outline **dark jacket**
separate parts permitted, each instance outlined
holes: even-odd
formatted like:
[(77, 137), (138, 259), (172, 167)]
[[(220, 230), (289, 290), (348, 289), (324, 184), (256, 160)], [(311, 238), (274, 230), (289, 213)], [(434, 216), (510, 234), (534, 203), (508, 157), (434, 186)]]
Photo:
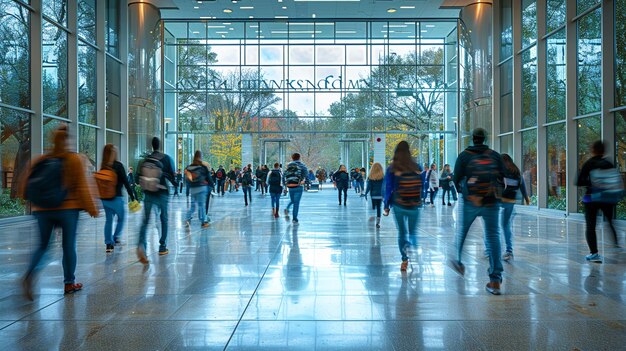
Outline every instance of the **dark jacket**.
[[(442, 189), (446, 191), (451, 190), (450, 183), (452, 180), (453, 174), (452, 172), (448, 172), (444, 170), (444, 171), (441, 172), (439, 179), (439, 184)], [(448, 176), (452, 177), (450, 178), (452, 179), (447, 179)]]
[(343, 171), (338, 171), (333, 174), (333, 180), (335, 184), (338, 189), (347, 189), (349, 186), (350, 178), (347, 172)]
[(195, 188), (205, 186), (214, 186), (211, 178), (209, 169), (205, 165), (199, 164), (201, 165), (195, 164), (191, 164), (186, 167), (185, 172), (194, 172), (200, 174), (200, 179), (195, 182), (190, 181), (187, 177), (187, 183), (190, 188)]
[(592, 193), (591, 186), (591, 181), (590, 174), (592, 170), (599, 169), (607, 169), (615, 167), (612, 163), (601, 156), (594, 156), (585, 162), (582, 167), (577, 179), (576, 185), (580, 187), (586, 187), (586, 195), (590, 195)]
[[(298, 168), (300, 172), (300, 177), (301, 181), (303, 181), (307, 179), (308, 170), (305, 164), (300, 160), (296, 160), (289, 163), (285, 169), (288, 169), (290, 165), (295, 164)], [(284, 183), (286, 184), (286, 179), (283, 179)], [(283, 174), (283, 178), (285, 177), (285, 174)]]
[(367, 180), (366, 187), (365, 196), (370, 195), (372, 199), (382, 199), (383, 197), (383, 185), (384, 181), (383, 179), (377, 180), (373, 180), (368, 178)]
[[(393, 194), (398, 188), (398, 184), (397, 183), (395, 174), (393, 170), (393, 163), (387, 169), (385, 173), (384, 182), (384, 194), (383, 192), (384, 208), (388, 209), (391, 207)], [(418, 164), (417, 167), (418, 172), (421, 172), (420, 175), (423, 179), (426, 172), (422, 170), (422, 166)], [(424, 184), (422, 181), (422, 189), (424, 189)]]
[[(277, 194), (282, 193), (283, 189), (283, 176), (281, 171), (278, 167), (278, 169), (274, 169), (269, 172), (268, 173), (267, 177), (262, 181), (268, 183), (269, 185), (269, 192), (272, 193)], [(273, 185), (269, 183), (271, 174), (276, 172), (280, 180), (278, 185)]]
[(123, 196), (121, 190), (123, 185), (125, 187), (131, 201), (135, 200), (133, 193), (127, 178), (125, 169), (123, 165), (118, 161), (114, 161), (112, 166), (113, 170), (116, 174), (117, 178), (116, 190), (116, 194), (114, 198), (102, 198), (102, 200), (111, 200), (117, 197)]
[(466, 148), (458, 157), (455, 164), (453, 174), (454, 174), (453, 179), (455, 185), (457, 189), (461, 189), (465, 198), (467, 198), (467, 188), (465, 185), (466, 181), (473, 175), (467, 173), (467, 167), (475, 154), (483, 153), (491, 150), (491, 156), (496, 163), (499, 170), (499, 174), (495, 175), (499, 184), (503, 184), (504, 172), (504, 165), (502, 160), (500, 154), (490, 149), (487, 145), (474, 145)]
[(518, 191), (520, 191), (524, 199), (528, 197), (527, 195), (526, 186), (524, 179), (521, 174), (517, 175), (505, 168), (504, 177), (518, 182), (519, 185), (517, 187), (511, 186), (507, 186), (505, 185), (502, 194), (503, 201), (508, 202), (515, 202), (513, 201), (506, 201), (509, 200), (516, 200)]

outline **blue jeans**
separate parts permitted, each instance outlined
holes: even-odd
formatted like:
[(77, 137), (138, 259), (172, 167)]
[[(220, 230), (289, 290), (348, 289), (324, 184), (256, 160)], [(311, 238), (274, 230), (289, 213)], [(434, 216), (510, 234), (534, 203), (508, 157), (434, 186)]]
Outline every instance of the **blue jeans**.
[(244, 201), (247, 206), (249, 202), (251, 203), (252, 196), (251, 198), (252, 186), (242, 185), (242, 188), (244, 197)]
[(146, 235), (149, 219), (153, 206), (156, 206), (160, 211), (161, 228), (160, 248), (166, 249), (168, 230), (168, 215), (169, 199), (167, 193), (157, 193), (155, 194), (146, 192), (144, 202), (144, 218), (140, 229), (138, 246), (142, 246), (145, 251), (146, 249)]
[(490, 281), (498, 282), (502, 282), (502, 274), (503, 268), (500, 255), (501, 250), (499, 232), (499, 214), (500, 208), (498, 205), (486, 206), (474, 206), (471, 202), (463, 199), (463, 208), (461, 214), (461, 225), (458, 229), (457, 234), (457, 258), (460, 263), (461, 261), (463, 245), (469, 230), (472, 224), (477, 217), (481, 216), (483, 220), (484, 232), (484, 240), (489, 257), (490, 267), (488, 271), (490, 279)]
[(417, 244), (417, 225), (419, 218), (419, 207), (406, 207), (398, 205), (393, 205), (392, 209), (398, 230), (398, 247), (403, 261), (408, 260), (408, 250), (409, 246)]
[(270, 193), (271, 197), (271, 206), (277, 210), (279, 210), (279, 203), (281, 195), (280, 191), (279, 193)]
[(207, 189), (205, 186), (203, 191), (193, 189), (191, 196), (191, 204), (189, 210), (187, 211), (186, 218), (187, 221), (191, 221), (193, 214), (196, 210), (196, 206), (199, 220), (201, 224), (207, 223), (206, 216), (205, 202), (207, 198)]
[[(104, 241), (106, 245), (115, 245), (115, 240), (119, 240), (125, 221), (125, 213), (123, 197), (120, 196), (110, 200), (101, 200), (105, 211), (106, 220), (104, 228)], [(117, 224), (113, 235), (112, 230), (114, 216), (117, 216)]]
[(501, 202), (501, 208), (502, 208), (500, 217), (501, 221), (501, 227), (503, 231), (505, 239), (506, 245), (506, 251), (513, 253), (512, 244), (512, 238), (513, 234), (511, 228), (512, 222), (512, 217), (514, 209), (515, 203)]
[(287, 207), (288, 210), (293, 204), (294, 209), (293, 210), (293, 218), (294, 220), (298, 220), (298, 216), (299, 208), (300, 203), (303, 192), (303, 188), (302, 186), (299, 186), (295, 187), (289, 188), (290, 202)]
[(54, 227), (61, 227), (63, 232), (62, 239), (63, 256), (62, 261), (64, 276), (64, 284), (75, 284), (75, 273), (77, 261), (76, 244), (76, 235), (79, 213), (79, 209), (70, 209), (66, 210), (44, 211), (35, 211), (33, 214), (37, 220), (39, 229), (40, 239), (39, 245), (32, 255), (31, 262), (25, 277), (28, 277), (40, 269), (40, 263), (47, 250)]

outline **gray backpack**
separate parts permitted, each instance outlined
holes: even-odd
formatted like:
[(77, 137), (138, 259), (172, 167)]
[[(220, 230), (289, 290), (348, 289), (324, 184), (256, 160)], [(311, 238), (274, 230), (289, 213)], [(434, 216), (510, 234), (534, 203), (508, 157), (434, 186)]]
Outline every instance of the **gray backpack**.
[(141, 166), (140, 170), (139, 183), (141, 187), (144, 191), (151, 192), (158, 192), (163, 189), (167, 188), (161, 184), (163, 174), (163, 165), (160, 160), (150, 156), (145, 159)]

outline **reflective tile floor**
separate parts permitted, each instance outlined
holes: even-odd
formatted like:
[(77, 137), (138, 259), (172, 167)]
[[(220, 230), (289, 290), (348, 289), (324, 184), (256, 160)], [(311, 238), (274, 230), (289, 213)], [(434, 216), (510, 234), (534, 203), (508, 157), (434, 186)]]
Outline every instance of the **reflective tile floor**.
[(270, 199), (255, 193), (251, 207), (244, 207), (241, 192), (214, 199), (211, 205), (212, 224), (205, 230), (195, 220), (189, 232), (182, 225), (187, 203), (184, 197), (172, 199), (168, 256), (157, 256), (158, 231), (151, 222), (149, 251), (151, 263), (147, 268), (137, 262), (134, 251), (141, 214), (130, 214), (125, 233), (125, 245), (106, 255), (102, 236), (104, 219), (82, 218), (79, 227), (77, 281), (85, 284), (84, 290), (69, 296), (62, 295), (62, 273), (59, 235), (54, 237), (47, 268), (43, 269), (35, 289), (35, 302), (27, 302), (21, 295), (19, 281), (37, 238), (32, 222), (0, 226), (0, 338), (3, 350), (344, 350), (624, 350), (626, 345), (626, 252), (603, 240), (609, 235), (599, 230), (601, 253), (606, 257), (604, 264), (588, 263), (583, 258), (587, 252), (582, 221), (521, 209), (514, 219), (515, 261), (505, 265), (503, 296), (492, 296), (483, 290), (487, 280), (481, 225), (477, 222), (468, 236), (465, 279), (457, 275), (445, 263), (452, 253), (459, 206), (421, 209), (418, 245), (411, 253), (411, 264), (407, 273), (401, 273), (393, 218), (384, 216), (380, 230), (376, 228), (367, 202), (351, 192), (347, 207), (337, 205), (335, 190), (327, 189), (319, 193), (304, 193), (298, 227), (291, 224), (282, 213), (278, 220), (271, 218)]

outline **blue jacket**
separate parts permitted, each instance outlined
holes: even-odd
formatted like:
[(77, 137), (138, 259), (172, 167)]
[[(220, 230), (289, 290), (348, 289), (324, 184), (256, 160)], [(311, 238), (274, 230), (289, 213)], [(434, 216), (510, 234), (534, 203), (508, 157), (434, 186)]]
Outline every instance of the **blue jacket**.
[(367, 180), (366, 187), (365, 196), (370, 195), (372, 199), (382, 199), (383, 197), (383, 192), (384, 178), (379, 180), (372, 180), (368, 178)]

